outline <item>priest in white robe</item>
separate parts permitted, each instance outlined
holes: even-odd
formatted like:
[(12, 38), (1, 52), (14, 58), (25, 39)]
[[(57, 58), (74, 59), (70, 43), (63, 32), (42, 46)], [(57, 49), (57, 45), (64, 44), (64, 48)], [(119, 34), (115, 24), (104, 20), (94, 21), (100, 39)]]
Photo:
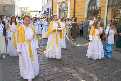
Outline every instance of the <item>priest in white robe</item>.
[(39, 73), (39, 67), (38, 58), (37, 51), (38, 45), (37, 45), (35, 36), (34, 27), (33, 28), (31, 24), (30, 26), (30, 18), (29, 16), (25, 16), (24, 19), (24, 25), (19, 26), (18, 31), (18, 35), (17, 33), (18, 37), (17, 46), (17, 50), (19, 54), (19, 62), (20, 74), (22, 78), (23, 76), (23, 79), (27, 79), (28, 81), (32, 81), (32, 79), (34, 79)]
[(48, 39), (47, 46), (45, 53), (46, 57), (49, 58), (61, 59), (61, 48), (60, 41), (62, 37), (62, 30), (60, 26), (59, 28), (59, 24), (57, 20), (57, 17), (54, 17), (54, 21), (51, 22), (48, 29), (47, 35)]
[(66, 48), (66, 27), (63, 17), (60, 22), (59, 20), (59, 23), (62, 29), (62, 39), (60, 40), (61, 48), (67, 49)]

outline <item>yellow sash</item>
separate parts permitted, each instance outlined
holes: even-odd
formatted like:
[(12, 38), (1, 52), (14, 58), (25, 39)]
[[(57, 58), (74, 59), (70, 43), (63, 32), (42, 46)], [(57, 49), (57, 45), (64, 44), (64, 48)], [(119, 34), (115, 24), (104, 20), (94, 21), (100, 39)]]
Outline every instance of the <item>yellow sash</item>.
[[(63, 39), (64, 35), (64, 29), (62, 29), (62, 31), (60, 33), (60, 39)], [(60, 22), (58, 22), (58, 23), (60, 27), (62, 23)]]
[(32, 62), (34, 61), (33, 53), (31, 41), (26, 41), (27, 45), (28, 44), (29, 56)]
[(18, 39), (17, 37), (18, 41), (16, 41), (20, 44), (24, 43), (25, 41), (25, 32), (24, 27), (20, 26), (19, 25), (18, 31), (18, 35), (17, 33)]
[[(54, 46), (55, 41), (54, 40), (54, 35), (55, 33), (53, 31), (53, 22), (50, 22), (48, 29), (48, 31), (46, 33), (46, 37), (49, 37), (50, 34), (52, 34), (52, 39), (49, 45), (47, 46), (51, 47), (49, 46)], [(57, 34), (57, 29), (56, 32)], [(57, 41), (56, 44), (57, 46)]]
[(12, 41), (15, 48), (17, 48), (17, 43), (16, 32), (13, 32), (13, 35), (12, 40), (14, 41)]
[(16, 41), (20, 44), (26, 43), (28, 45), (29, 55), (30, 59), (31, 57), (31, 61), (35, 60), (33, 58), (32, 48), (31, 41), (26, 41), (25, 38), (25, 28), (21, 26), (18, 28), (18, 41)]
[(96, 30), (94, 26), (92, 26), (90, 31), (90, 35), (93, 36), (97, 35), (96, 34)]
[(47, 38), (53, 30), (52, 28), (53, 26), (53, 22), (50, 22), (48, 29), (48, 30), (45, 35), (46, 35)]
[[(55, 34), (56, 34), (56, 46), (58, 47), (59, 46), (59, 39), (62, 39), (63, 38), (63, 32), (61, 31), (60, 34), (58, 33), (58, 30), (56, 29), (53, 30), (53, 24), (54, 22), (51, 22), (48, 28), (48, 30), (46, 34), (47, 38), (50, 34), (52, 34), (52, 37), (53, 39), (51, 40), (51, 44), (50, 45), (53, 46), (55, 42), (54, 39), (55, 38)], [(58, 37), (59, 34), (59, 37)], [(55, 30), (55, 31), (54, 30)], [(54, 31), (54, 32), (53, 31)]]

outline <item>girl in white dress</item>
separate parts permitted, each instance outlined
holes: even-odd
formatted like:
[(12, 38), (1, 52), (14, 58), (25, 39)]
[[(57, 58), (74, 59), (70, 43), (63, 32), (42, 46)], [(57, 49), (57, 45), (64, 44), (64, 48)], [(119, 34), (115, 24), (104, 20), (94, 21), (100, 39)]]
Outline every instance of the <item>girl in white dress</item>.
[(86, 56), (89, 58), (96, 60), (98, 59), (102, 59), (104, 56), (103, 44), (102, 43), (100, 37), (101, 32), (102, 34), (102, 29), (98, 27), (97, 28), (97, 24), (95, 21), (93, 25), (91, 28), (89, 38), (90, 40), (87, 52)]
[(17, 26), (16, 17), (14, 16), (12, 16), (11, 19), (8, 30), (7, 31), (8, 43), (7, 47), (8, 51), (8, 54), (11, 56), (17, 56), (17, 48), (16, 50), (17, 46), (17, 35), (16, 37), (17, 33)]
[(35, 31), (33, 26), (32, 28), (32, 25), (30, 23), (30, 18), (29, 16), (25, 16), (24, 19), (24, 25), (19, 26), (18, 29), (18, 35), (17, 33), (18, 37), (17, 46), (17, 50), (19, 54), (19, 62), (20, 74), (22, 78), (23, 76), (23, 79), (27, 79), (28, 81), (32, 81), (32, 79), (34, 79), (39, 73), (39, 67), (38, 58), (37, 51), (38, 47), (37, 42), (35, 38)]

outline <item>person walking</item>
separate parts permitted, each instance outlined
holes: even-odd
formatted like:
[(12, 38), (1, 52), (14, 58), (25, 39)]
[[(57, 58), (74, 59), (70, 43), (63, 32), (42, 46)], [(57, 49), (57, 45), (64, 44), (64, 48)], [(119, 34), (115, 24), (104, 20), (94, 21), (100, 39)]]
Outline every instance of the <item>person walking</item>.
[(112, 52), (114, 41), (114, 37), (117, 32), (115, 26), (115, 25), (112, 21), (111, 24), (109, 24), (106, 30), (106, 34), (107, 38), (105, 46), (105, 57), (111, 59), (112, 57)]
[(61, 54), (61, 50), (60, 41), (62, 34), (62, 29), (59, 25), (57, 17), (58, 16), (54, 16), (54, 20), (52, 22), (51, 21), (48, 29), (48, 33), (47, 31), (46, 35), (48, 38), (47, 47), (44, 53), (46, 54), (44, 55), (48, 58), (61, 59), (62, 58)]
[(32, 79), (34, 79), (39, 73), (39, 65), (37, 51), (38, 46), (35, 39), (35, 32), (34, 28), (32, 24), (30, 24), (30, 18), (29, 16), (25, 16), (24, 19), (24, 24), (18, 27), (17, 37), (18, 36), (17, 40), (18, 38), (17, 43), (17, 51), (19, 55), (19, 62), (20, 74), (23, 79), (27, 79), (28, 81), (32, 81)]
[(66, 24), (64, 20), (64, 18), (62, 18), (61, 20), (60, 18), (59, 25), (61, 26), (62, 30), (62, 39), (60, 40), (61, 44), (60, 42), (61, 45), (61, 49), (62, 48), (66, 49)]
[(18, 23), (17, 25), (16, 17), (14, 16), (12, 16), (11, 19), (7, 32), (8, 43), (7, 47), (8, 53), (10, 56), (17, 56), (17, 29)]
[(86, 56), (91, 59), (98, 60), (104, 58), (104, 54), (103, 45), (100, 38), (100, 34), (102, 33), (102, 29), (99, 27), (98, 26), (96, 21), (95, 21), (91, 28), (89, 36), (89, 41), (90, 39), (89, 46), (88, 47)]

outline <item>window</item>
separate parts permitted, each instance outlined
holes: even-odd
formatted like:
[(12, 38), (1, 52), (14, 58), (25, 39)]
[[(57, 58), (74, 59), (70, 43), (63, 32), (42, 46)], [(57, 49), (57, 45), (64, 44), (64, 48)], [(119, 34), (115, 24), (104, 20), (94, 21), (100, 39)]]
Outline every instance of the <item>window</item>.
[(8, 10), (8, 6), (4, 6), (2, 7), (3, 11), (7, 11)]

